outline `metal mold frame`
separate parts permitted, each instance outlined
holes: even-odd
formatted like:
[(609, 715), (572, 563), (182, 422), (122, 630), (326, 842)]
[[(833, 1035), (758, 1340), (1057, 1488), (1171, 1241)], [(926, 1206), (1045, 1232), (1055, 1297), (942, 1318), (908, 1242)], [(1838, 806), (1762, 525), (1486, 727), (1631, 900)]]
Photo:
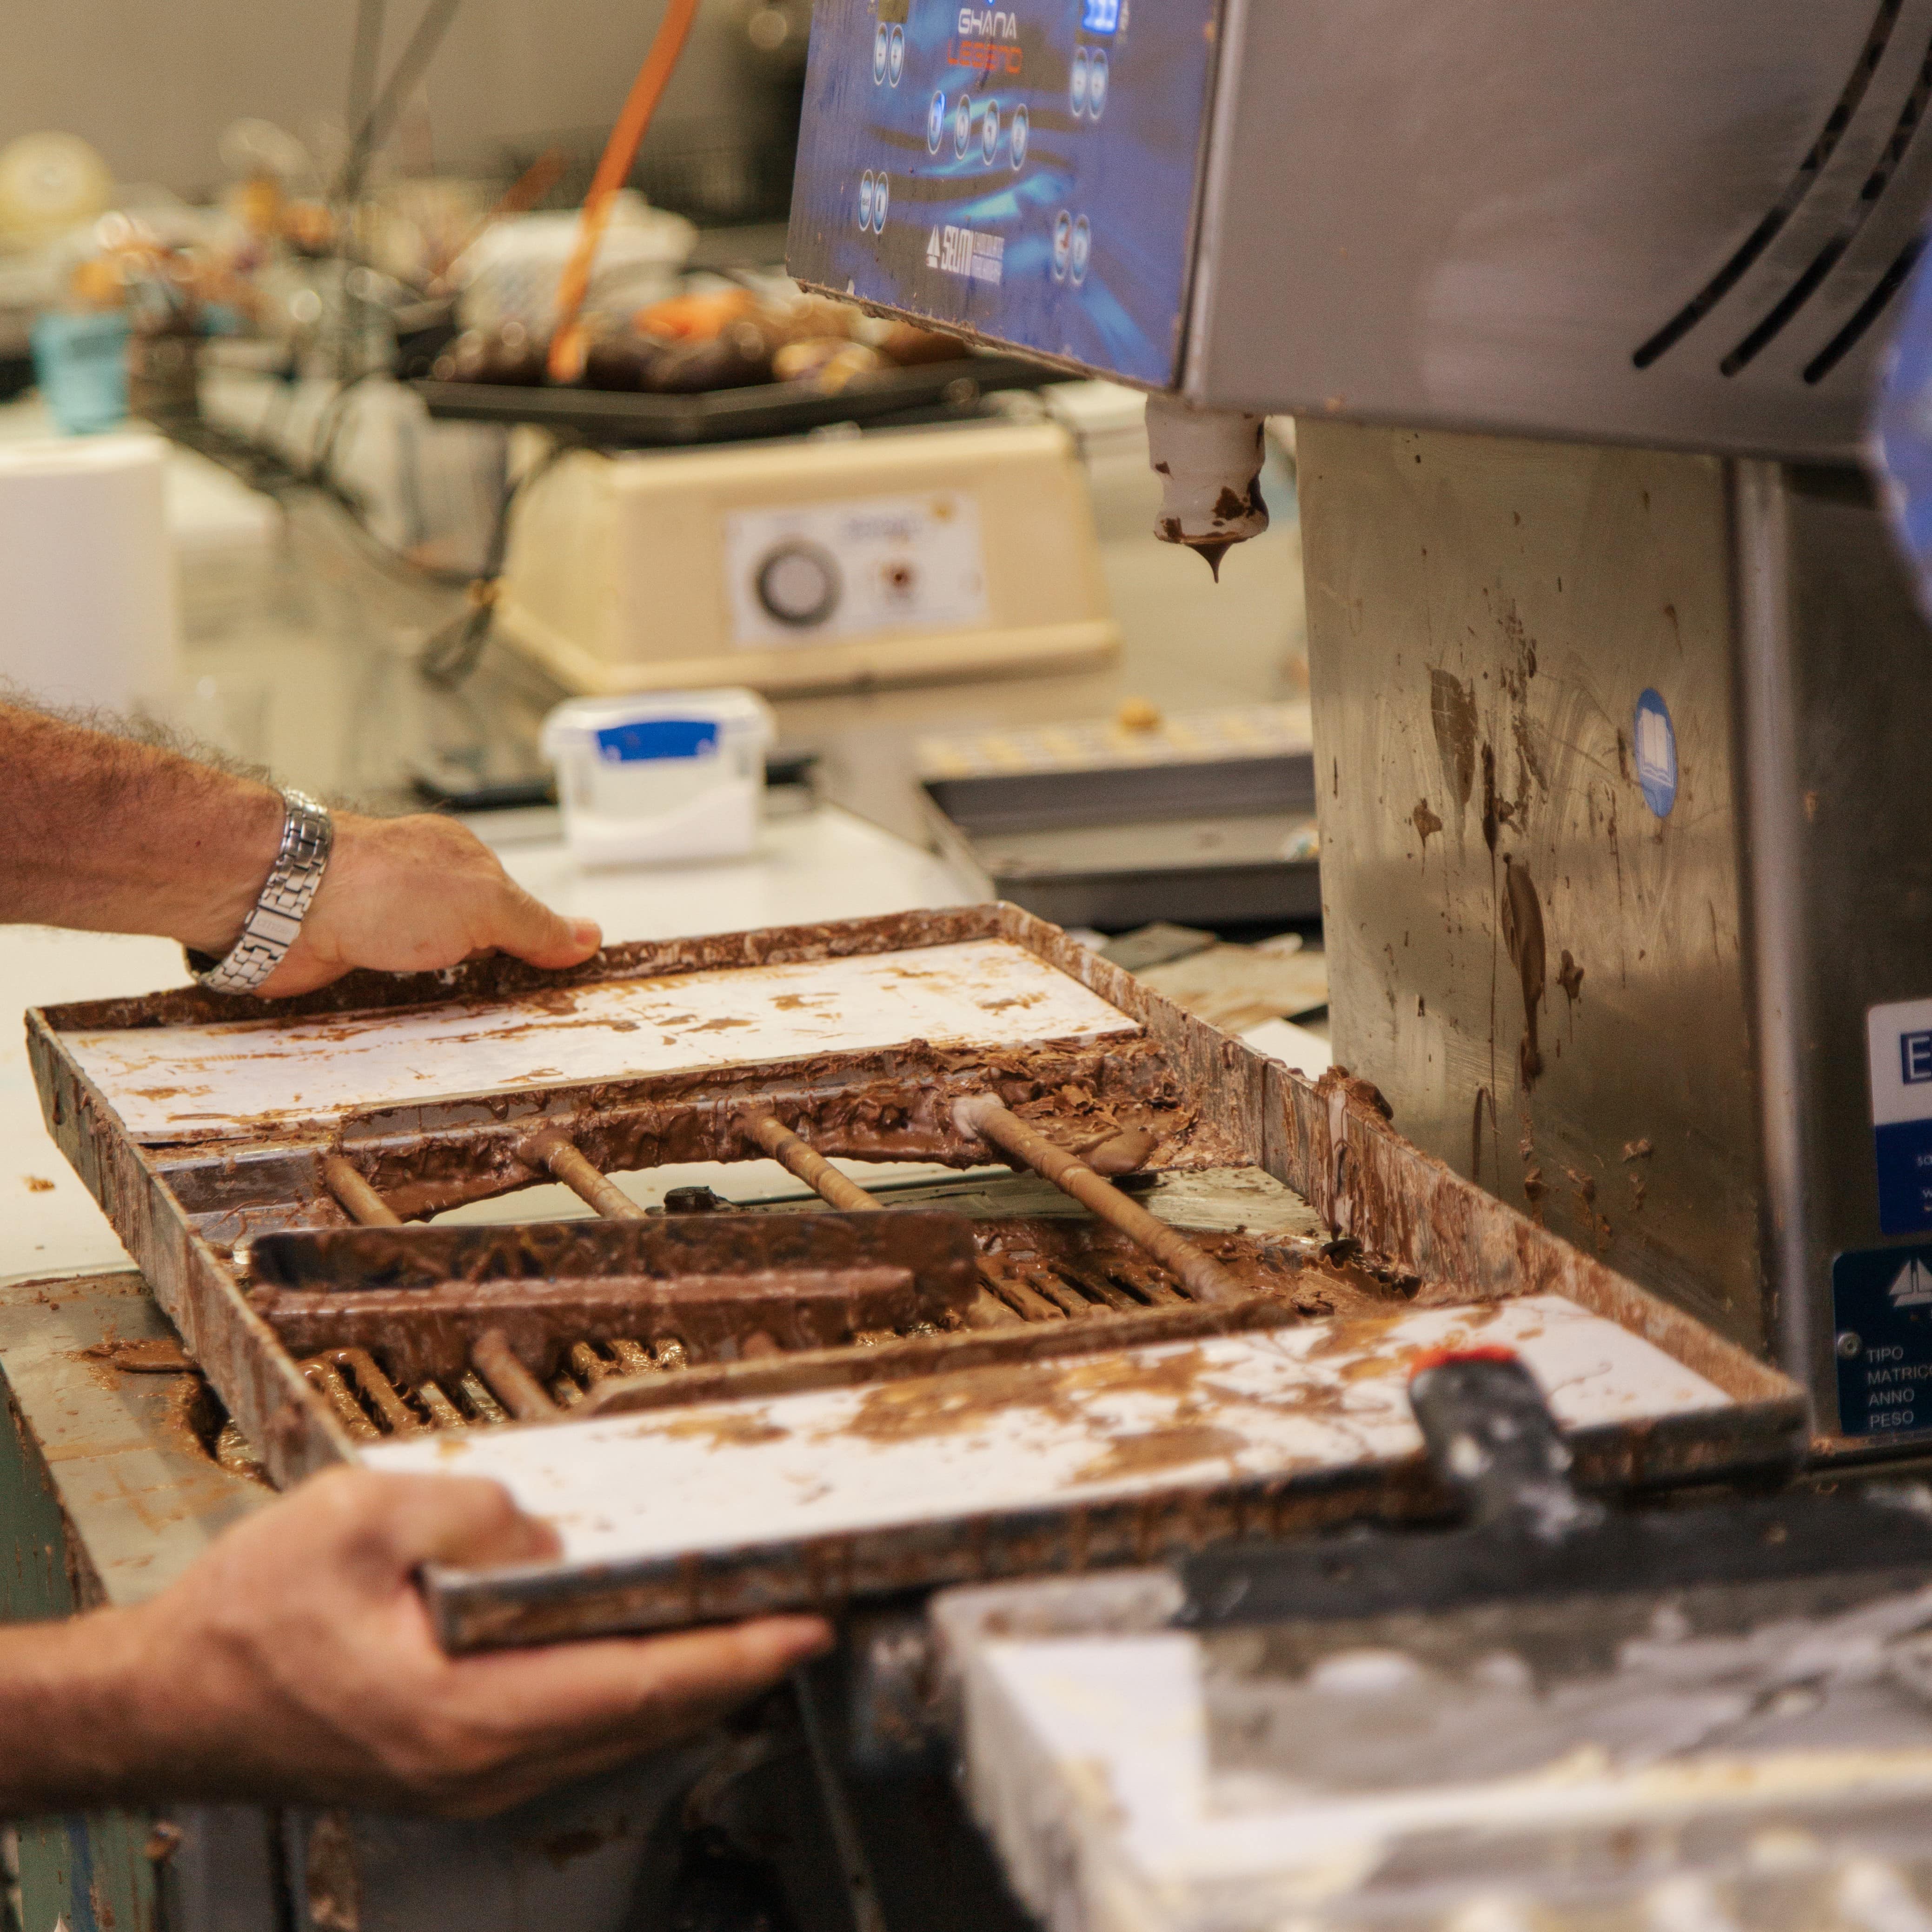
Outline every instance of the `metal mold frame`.
[[(1457, 1301), (1554, 1293), (1639, 1335), (1722, 1389), (1733, 1406), (1664, 1424), (1606, 1430), (1579, 1445), (1599, 1480), (1651, 1482), (1705, 1478), (1792, 1461), (1807, 1419), (1802, 1392), (1788, 1378), (1476, 1187), (1397, 1135), (1376, 1090), (1336, 1069), (1316, 1084), (1192, 1017), (1046, 923), (1010, 904), (610, 947), (583, 967), (554, 976), (500, 960), (405, 979), (359, 974), (278, 1010), (292, 1018), (480, 999), (620, 978), (901, 951), (992, 937), (1020, 945), (1126, 1014), (1177, 1070), (1206, 1134), (1307, 1199), (1331, 1231), (1426, 1283), (1452, 1284)], [(1165, 1492), (1123, 1508), (1015, 1514), (957, 1532), (869, 1537), (846, 1549), (802, 1544), (741, 1551), (706, 1572), (594, 1571), (446, 1580), (436, 1591), (446, 1635), (455, 1644), (532, 1641), (639, 1616), (726, 1616), (805, 1589), (814, 1601), (1035, 1569), (1126, 1562), (1233, 1534), (1279, 1534), (1376, 1511), (1403, 1515), (1441, 1505), (1418, 1462), (1370, 1466), (1324, 1479)], [(26, 1017), (29, 1053), (50, 1131), (102, 1206), (209, 1380), (282, 1485), (358, 1454), (355, 1444), (248, 1300), (232, 1268), (195, 1226), (167, 1179), (168, 1150), (137, 1144), (62, 1043), (65, 1030), (232, 1021), (234, 1008), (212, 995), (188, 991), (32, 1010)], [(1130, 1347), (1192, 1311), (1072, 1324), (1052, 1342), (1016, 1330), (1014, 1353)], [(874, 1374), (893, 1375), (898, 1353), (928, 1373), (1005, 1352), (992, 1338), (970, 1336), (865, 1352)], [(773, 1374), (836, 1379), (854, 1370), (800, 1356), (783, 1364), (746, 1364), (722, 1379), (747, 1395)], [(719, 1376), (694, 1377), (691, 1399), (717, 1399)], [(479, 1134), (496, 1124), (491, 1108), (475, 1108)], [(312, 1136), (290, 1154), (320, 1153)]]

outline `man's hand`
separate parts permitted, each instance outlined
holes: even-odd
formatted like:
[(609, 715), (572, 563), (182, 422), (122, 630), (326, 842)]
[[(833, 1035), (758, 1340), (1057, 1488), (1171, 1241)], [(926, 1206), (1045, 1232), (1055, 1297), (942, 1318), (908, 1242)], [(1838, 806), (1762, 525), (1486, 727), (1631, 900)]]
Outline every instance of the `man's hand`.
[[(4, 810), (0, 810), (0, 922), (159, 935), (219, 958), (234, 946), (274, 863), (285, 821), (285, 803), (275, 789), (162, 749), (0, 704), (0, 770), (5, 772)], [(450, 820), (424, 816), (385, 821), (346, 814), (337, 818), (334, 850), (298, 941), (261, 990), (274, 996), (320, 987), (356, 967), (398, 972), (440, 969), (496, 950), (552, 970), (577, 964), (596, 950), (601, 938), (594, 923), (560, 918), (514, 884), (483, 843)]]
[(295, 945), (260, 990), (269, 998), (302, 993), (328, 982), (357, 967), (396, 972), (435, 970), (494, 951), (506, 952), (542, 968), (575, 966), (598, 950), (602, 934), (592, 921), (566, 920), (510, 880), (490, 849), (467, 830), (449, 820), (426, 815), (385, 820), (345, 814), (336, 817), (334, 848), (324, 877)]
[(518, 1512), (500, 1486), (476, 1478), (392, 1475), (347, 1470), (326, 1473), (230, 1532), (168, 1592), (137, 1610), (98, 1612), (65, 1624), (0, 1630), (0, 1815), (160, 1797), (302, 1802), (482, 1816), (690, 1734), (830, 1645), (830, 1630), (815, 1617), (771, 1618), (728, 1628), (449, 1658), (438, 1647), (412, 1576), (424, 1562), (479, 1564), (542, 1561), (557, 1551), (554, 1532)]

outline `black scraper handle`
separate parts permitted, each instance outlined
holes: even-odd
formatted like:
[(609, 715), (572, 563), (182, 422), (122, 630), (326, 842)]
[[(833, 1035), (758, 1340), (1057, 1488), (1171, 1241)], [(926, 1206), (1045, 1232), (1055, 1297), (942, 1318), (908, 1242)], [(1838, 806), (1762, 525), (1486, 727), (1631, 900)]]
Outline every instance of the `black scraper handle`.
[(1412, 1375), (1408, 1397), (1432, 1465), (1474, 1524), (1485, 1526), (1516, 1520), (1531, 1534), (1555, 1538), (1601, 1519), (1601, 1507), (1578, 1494), (1570, 1480), (1571, 1453), (1532, 1374), (1513, 1351), (1486, 1348), (1436, 1354), (1424, 1359)]

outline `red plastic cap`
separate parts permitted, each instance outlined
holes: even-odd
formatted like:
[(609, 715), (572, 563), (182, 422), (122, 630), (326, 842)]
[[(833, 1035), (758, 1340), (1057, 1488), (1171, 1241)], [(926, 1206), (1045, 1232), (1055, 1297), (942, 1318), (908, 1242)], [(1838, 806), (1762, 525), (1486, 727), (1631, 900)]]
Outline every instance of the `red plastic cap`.
[(1422, 1352), (1411, 1365), (1408, 1378), (1412, 1382), (1419, 1375), (1433, 1368), (1457, 1363), (1483, 1361), (1497, 1363), (1515, 1362), (1520, 1359), (1516, 1350), (1496, 1344), (1462, 1348), (1438, 1348)]

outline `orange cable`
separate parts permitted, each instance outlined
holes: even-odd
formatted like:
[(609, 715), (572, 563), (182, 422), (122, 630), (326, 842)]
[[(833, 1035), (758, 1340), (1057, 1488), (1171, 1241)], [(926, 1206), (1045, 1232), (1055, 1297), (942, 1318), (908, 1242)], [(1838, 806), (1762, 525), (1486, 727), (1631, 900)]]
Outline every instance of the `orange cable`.
[(572, 382), (581, 371), (584, 346), (578, 316), (587, 292), (594, 259), (608, 220), (610, 200), (625, 181), (682, 51), (696, 13), (698, 0), (670, 0), (667, 11), (614, 128), (584, 200), (576, 246), (559, 282), (556, 325), (548, 352), (548, 372), (552, 382)]

